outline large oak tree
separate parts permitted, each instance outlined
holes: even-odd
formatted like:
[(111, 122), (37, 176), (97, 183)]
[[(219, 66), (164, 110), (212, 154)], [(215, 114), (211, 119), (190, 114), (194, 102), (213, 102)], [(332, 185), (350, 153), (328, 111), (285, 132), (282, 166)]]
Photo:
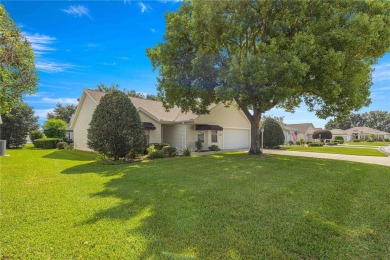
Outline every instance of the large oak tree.
[(390, 5), (388, 1), (347, 1), (343, 0), (325, 1), (294, 1), (286, 0), (264, 1), (208, 1), (194, 0), (184, 2), (177, 12), (171, 12), (166, 15), (167, 26), (163, 41), (146, 51), (155, 69), (159, 70), (158, 87), (159, 94), (168, 110), (177, 104), (184, 111), (192, 111), (200, 114), (208, 112), (207, 106), (215, 102), (235, 102), (244, 113), (251, 123), (251, 144), (250, 153), (260, 154), (259, 125), (262, 114), (274, 107), (280, 107), (292, 112), (302, 101), (321, 118), (346, 114), (370, 103), (371, 67), (390, 47)]

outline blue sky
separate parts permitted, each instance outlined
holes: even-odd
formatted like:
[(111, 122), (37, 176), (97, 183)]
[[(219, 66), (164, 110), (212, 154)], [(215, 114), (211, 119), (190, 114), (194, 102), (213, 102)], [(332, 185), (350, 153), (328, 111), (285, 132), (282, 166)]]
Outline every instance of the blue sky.
[[(156, 94), (156, 81), (157, 73), (153, 73), (151, 63), (146, 54), (145, 49), (154, 46), (162, 40), (165, 28), (164, 12), (176, 10), (180, 5), (180, 1), (169, 0), (153, 1), (61, 1), (0, 1), (16, 24), (30, 41), (36, 55), (36, 65), (40, 79), (38, 87), (39, 91), (33, 96), (26, 96), (25, 101), (34, 108), (41, 124), (46, 120), (46, 114), (54, 108), (57, 102), (65, 104), (77, 104), (77, 99), (85, 88), (95, 88), (98, 83), (102, 82), (106, 84), (117, 83), (123, 88), (130, 89), (145, 93)], [(373, 75), (374, 79), (374, 84), (371, 89), (372, 93), (372, 104), (358, 112), (364, 112), (372, 110), (383, 110), (390, 111), (390, 53), (387, 53), (379, 62)], [(305, 106), (300, 106), (294, 114), (287, 113), (280, 109), (273, 109), (266, 114), (278, 116), (285, 116), (285, 123), (296, 123), (311, 122), (317, 127), (323, 127), (327, 120), (319, 120), (313, 113), (309, 113)]]

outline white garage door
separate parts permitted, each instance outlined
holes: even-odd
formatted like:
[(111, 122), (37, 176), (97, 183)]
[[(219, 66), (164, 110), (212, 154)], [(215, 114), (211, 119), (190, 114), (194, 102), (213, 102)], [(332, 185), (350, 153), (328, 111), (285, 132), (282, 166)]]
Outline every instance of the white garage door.
[(249, 146), (249, 129), (228, 129), (224, 128), (223, 133), (224, 131), (224, 149), (235, 149), (248, 148)]

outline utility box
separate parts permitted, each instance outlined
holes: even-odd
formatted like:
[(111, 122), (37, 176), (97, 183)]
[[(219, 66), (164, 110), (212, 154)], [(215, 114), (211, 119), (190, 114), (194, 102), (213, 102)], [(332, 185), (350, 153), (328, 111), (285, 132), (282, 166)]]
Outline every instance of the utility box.
[(6, 154), (6, 140), (0, 140), (0, 156), (5, 156)]

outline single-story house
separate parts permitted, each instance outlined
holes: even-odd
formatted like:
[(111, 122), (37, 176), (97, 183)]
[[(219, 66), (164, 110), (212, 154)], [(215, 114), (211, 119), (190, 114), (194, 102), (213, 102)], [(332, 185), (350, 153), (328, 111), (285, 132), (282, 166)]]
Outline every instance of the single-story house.
[(379, 140), (390, 139), (390, 133), (389, 133), (371, 128), (367, 127), (354, 127), (346, 130), (336, 129), (329, 130), (332, 132), (333, 137), (336, 136), (342, 136), (344, 139), (344, 141), (349, 142), (355, 140), (365, 140), (370, 139), (370, 135), (373, 134), (375, 135), (375, 140)]
[[(292, 141), (294, 143), (297, 141), (299, 141), (299, 139), (294, 139), (297, 138), (298, 138), (298, 130), (295, 128), (288, 126), (284, 124), (283, 123), (282, 127), (285, 138), (285, 144), (288, 144), (289, 141)], [(293, 136), (297, 135), (296, 136), (296, 137)]]
[(297, 130), (298, 136), (297, 140), (304, 139), (304, 141), (313, 141), (313, 140), (312, 136), (314, 131), (317, 130), (312, 123), (304, 123), (300, 124), (286, 124), (286, 126)]
[[(197, 115), (190, 112), (186, 113), (182, 113), (179, 107), (175, 107), (166, 112), (162, 102), (137, 98), (133, 97), (129, 97), (136, 108), (139, 114), (144, 127), (145, 138), (148, 143), (167, 143), (174, 147), (181, 149), (188, 147), (194, 149), (196, 141), (201, 141), (205, 149), (211, 145), (216, 144), (222, 149), (248, 149), (250, 146), (250, 123), (242, 111), (234, 104), (228, 107), (223, 104), (216, 104), (210, 107), (210, 113), (203, 115)], [(106, 93), (87, 89), (83, 91), (75, 113), (70, 122), (70, 128), (73, 132), (74, 148), (81, 150), (90, 150), (87, 145), (87, 131), (94, 111), (100, 100)]]

